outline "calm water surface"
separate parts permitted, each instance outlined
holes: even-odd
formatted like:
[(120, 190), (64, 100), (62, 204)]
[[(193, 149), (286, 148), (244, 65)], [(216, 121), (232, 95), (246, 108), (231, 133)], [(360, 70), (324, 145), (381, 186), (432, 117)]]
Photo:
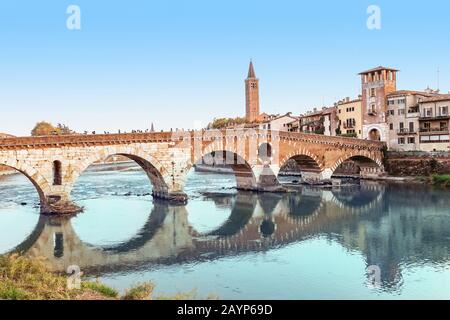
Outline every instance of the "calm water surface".
[(86, 210), (74, 218), (50, 218), (39, 215), (37, 194), (30, 182), (20, 175), (0, 177), (0, 253), (21, 252), (31, 257), (44, 256), (51, 270), (64, 271), (70, 265), (79, 265), (86, 276), (96, 278), (122, 291), (139, 282), (151, 280), (156, 282), (156, 294), (172, 294), (196, 289), (200, 298), (212, 294), (231, 299), (335, 299), (388, 299), (411, 298), (450, 299), (450, 192), (419, 185), (410, 186), (396, 184), (364, 183), (360, 186), (329, 190), (306, 188), (287, 194), (257, 194), (236, 192), (234, 176), (191, 172), (186, 189), (190, 199), (186, 206), (173, 206), (153, 201), (148, 177), (141, 171), (121, 165), (118, 171), (108, 167), (93, 167), (80, 178), (72, 193), (73, 199)]

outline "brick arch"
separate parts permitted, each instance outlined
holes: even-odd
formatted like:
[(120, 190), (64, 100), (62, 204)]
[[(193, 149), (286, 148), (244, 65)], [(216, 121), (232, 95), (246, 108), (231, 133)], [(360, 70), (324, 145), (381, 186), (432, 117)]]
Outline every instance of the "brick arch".
[(318, 167), (321, 172), (325, 169), (325, 166), (316, 155), (308, 151), (307, 149), (302, 148), (298, 150), (293, 150), (293, 151), (287, 154), (282, 158), (280, 160), (279, 167), (281, 168), (285, 165), (288, 160), (294, 159), (300, 157), (306, 157), (312, 159)]
[(360, 151), (353, 152), (349, 154), (338, 159), (330, 168), (332, 172), (333, 172), (345, 161), (355, 157), (363, 157), (368, 159), (378, 165), (379, 169), (383, 170), (384, 172), (384, 166), (380, 159), (373, 157), (371, 153), (367, 151), (362, 150)]
[(0, 164), (16, 170), (25, 176), (29, 179), (36, 189), (38, 193), (41, 205), (46, 205), (47, 201), (46, 195), (50, 192), (51, 187), (46, 178), (34, 168), (29, 165), (23, 161), (18, 160), (11, 161), (13, 160), (6, 160), (0, 159)]
[(75, 164), (68, 173), (67, 178), (67, 186), (71, 189), (80, 176), (88, 167), (96, 162), (103, 160), (111, 156), (118, 155), (126, 157), (136, 162), (147, 174), (154, 190), (158, 192), (167, 192), (170, 181), (170, 175), (168, 171), (156, 158), (149, 154), (140, 150), (139, 148), (132, 148), (125, 146), (114, 146), (109, 148), (99, 149), (94, 152), (87, 158)]

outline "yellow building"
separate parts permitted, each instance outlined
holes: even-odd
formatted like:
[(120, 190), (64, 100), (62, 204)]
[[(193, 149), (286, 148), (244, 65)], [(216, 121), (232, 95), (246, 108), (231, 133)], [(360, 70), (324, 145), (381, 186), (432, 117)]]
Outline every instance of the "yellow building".
[(351, 100), (348, 97), (334, 104), (337, 108), (337, 116), (339, 120), (338, 132), (340, 132), (339, 135), (349, 136), (353, 136), (358, 138), (362, 138), (362, 100), (360, 95), (356, 100)]

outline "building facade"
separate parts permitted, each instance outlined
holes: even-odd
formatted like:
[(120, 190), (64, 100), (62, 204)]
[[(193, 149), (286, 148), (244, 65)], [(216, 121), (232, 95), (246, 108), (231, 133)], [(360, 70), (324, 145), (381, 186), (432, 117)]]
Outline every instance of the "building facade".
[(450, 101), (450, 94), (445, 94), (432, 97), (424, 98), (419, 101), (419, 125), (420, 147), (421, 151), (450, 151), (450, 144), (449, 121), (450, 117), (449, 113)]
[(360, 95), (357, 99), (351, 100), (348, 97), (342, 100), (337, 102), (335, 105), (337, 109), (337, 116), (339, 120), (338, 126), (340, 135), (353, 137), (362, 138), (362, 98)]
[(335, 107), (329, 107), (331, 108), (326, 108), (322, 110), (323, 121), (324, 133), (322, 134), (329, 136), (336, 136), (336, 130), (338, 126), (337, 108)]
[(250, 62), (247, 79), (245, 81), (246, 108), (246, 118), (247, 122), (254, 122), (259, 120), (260, 113), (259, 96), (259, 81), (256, 77), (252, 61)]
[(317, 108), (314, 108), (313, 111), (310, 111), (305, 114), (300, 116), (299, 132), (308, 133), (323, 134), (325, 130), (324, 129), (324, 118), (322, 114), (322, 110), (318, 111)]
[(387, 95), (396, 91), (396, 77), (398, 70), (381, 66), (376, 68), (369, 70), (360, 73), (362, 85), (362, 139), (388, 141), (389, 129), (386, 119), (387, 103)]
[(402, 90), (400, 91), (393, 92), (387, 95), (387, 121), (389, 128), (389, 137), (387, 142), (389, 150), (400, 151), (411, 151), (420, 150), (419, 127), (419, 118), (420, 114), (419, 109), (419, 100), (433, 96), (433, 93), (429, 92), (423, 92)]
[(288, 131), (292, 127), (288, 124), (290, 124), (298, 119), (290, 114), (290, 112), (284, 115), (279, 115), (268, 119), (268, 120), (260, 122), (259, 125), (259, 129), (267, 130)]

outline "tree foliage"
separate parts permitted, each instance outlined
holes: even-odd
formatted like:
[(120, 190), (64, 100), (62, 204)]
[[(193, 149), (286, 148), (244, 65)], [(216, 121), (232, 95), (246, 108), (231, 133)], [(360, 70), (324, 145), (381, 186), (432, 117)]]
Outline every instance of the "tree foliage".
[(58, 123), (57, 126), (53, 126), (51, 123), (44, 121), (40, 121), (42, 122), (38, 122), (32, 130), (31, 133), (32, 136), (36, 136), (55, 135), (64, 135), (73, 134), (76, 132), (72, 130), (67, 126), (63, 124)]
[(208, 129), (223, 129), (233, 125), (238, 125), (247, 123), (246, 122), (246, 118), (237, 117), (235, 118), (215, 118), (212, 123), (208, 124)]

